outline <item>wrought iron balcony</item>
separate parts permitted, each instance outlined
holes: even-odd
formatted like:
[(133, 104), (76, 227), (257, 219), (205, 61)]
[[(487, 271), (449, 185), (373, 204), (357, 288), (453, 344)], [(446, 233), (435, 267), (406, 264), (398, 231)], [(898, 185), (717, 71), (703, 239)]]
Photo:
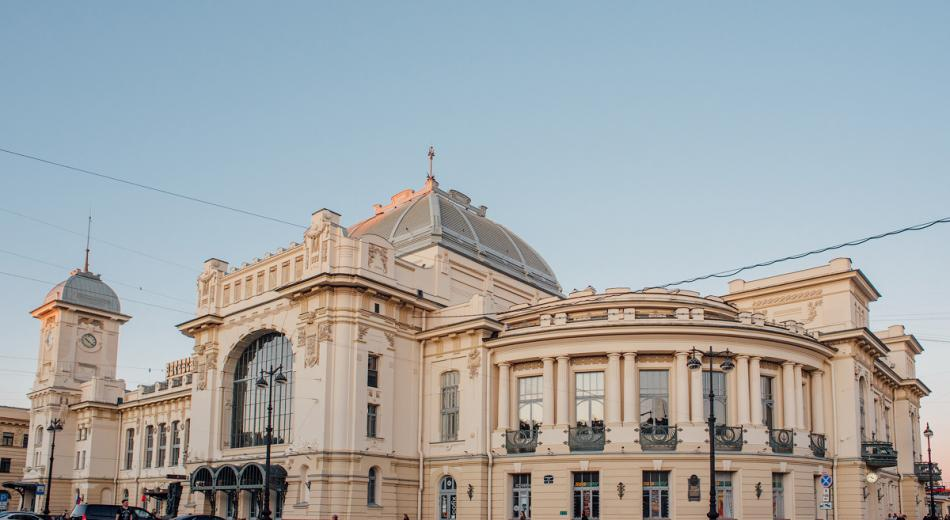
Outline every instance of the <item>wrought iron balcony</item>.
[(743, 430), (741, 426), (734, 426), (716, 425), (714, 434), (715, 446), (717, 450), (730, 451), (741, 451), (743, 444)]
[[(930, 473), (929, 464), (926, 462), (914, 462), (914, 473), (919, 482), (926, 482), (930, 481)], [(939, 468), (937, 463), (933, 463), (933, 481), (938, 483), (941, 479), (942, 481), (940, 468)]]
[(678, 431), (675, 426), (655, 424), (651, 423), (643, 423), (639, 428), (639, 442), (643, 451), (668, 451), (675, 450), (678, 443)]
[(809, 445), (812, 452), (815, 457), (824, 458), (826, 455), (826, 438), (825, 434), (811, 433), (809, 435)]
[(606, 441), (605, 428), (602, 423), (592, 425), (580, 425), (569, 428), (568, 444), (571, 451), (603, 451)]
[(537, 446), (539, 433), (537, 429), (531, 428), (529, 429), (507, 430), (505, 434), (506, 449), (508, 454), (535, 453)]
[(794, 432), (790, 429), (773, 429), (769, 431), (769, 443), (772, 449), (773, 453), (788, 454), (792, 454), (794, 447)]
[(867, 465), (871, 468), (882, 468), (897, 466), (897, 452), (893, 447), (892, 443), (888, 442), (874, 441), (862, 443), (862, 458)]

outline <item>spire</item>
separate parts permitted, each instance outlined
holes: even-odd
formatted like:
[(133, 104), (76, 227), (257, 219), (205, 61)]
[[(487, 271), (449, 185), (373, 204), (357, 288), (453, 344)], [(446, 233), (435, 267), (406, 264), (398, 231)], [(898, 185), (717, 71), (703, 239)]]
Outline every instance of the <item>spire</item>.
[(90, 243), (91, 225), (92, 219), (90, 210), (87, 223), (87, 237), (85, 253), (85, 258), (83, 272), (89, 272), (89, 265)]
[(438, 183), (435, 179), (433, 169), (433, 161), (436, 154), (435, 151), (434, 146), (430, 146), (427, 154), (429, 165), (428, 173), (426, 181), (424, 186), (421, 192), (426, 192), (431, 191), (435, 188), (438, 187)]

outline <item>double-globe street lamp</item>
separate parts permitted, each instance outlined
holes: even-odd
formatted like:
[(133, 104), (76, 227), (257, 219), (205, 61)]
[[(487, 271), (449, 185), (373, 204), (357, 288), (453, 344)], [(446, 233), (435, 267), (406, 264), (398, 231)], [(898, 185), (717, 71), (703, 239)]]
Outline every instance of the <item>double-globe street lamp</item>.
[(934, 478), (933, 465), (931, 455), (931, 437), (933, 436), (933, 432), (930, 427), (928, 422), (923, 433), (927, 440), (928, 462), (928, 470), (929, 476), (928, 480), (929, 496), (930, 501), (929, 506), (930, 511), (929, 518), (937, 519), (934, 495), (934, 489), (935, 485)]
[(256, 388), (268, 389), (266, 439), (266, 451), (264, 485), (264, 495), (263, 506), (259, 520), (271, 520), (271, 514), (269, 506), (270, 502), (271, 466), (271, 447), (273, 440), (272, 411), (273, 411), (273, 393), (274, 383), (282, 385), (287, 383), (287, 379), (282, 370), (282, 365), (275, 368), (271, 365), (269, 370), (261, 370), (260, 375), (256, 382)]
[(51, 432), (51, 441), (49, 455), (49, 459), (47, 481), (45, 492), (45, 499), (43, 513), (45, 515), (49, 515), (50, 510), (49, 508), (51, 492), (51, 486), (54, 457), (56, 432), (63, 430), (63, 422), (59, 419), (52, 419), (46, 429), (49, 432)]
[(732, 360), (734, 356), (727, 348), (724, 352), (715, 352), (710, 345), (708, 352), (701, 352), (694, 347), (687, 362), (688, 368), (692, 370), (701, 370), (703, 365), (697, 354), (708, 359), (708, 367), (703, 373), (708, 380), (709, 390), (706, 396), (708, 400), (709, 412), (707, 423), (709, 438), (709, 480), (709, 510), (706, 516), (711, 520), (716, 520), (719, 516), (717, 509), (715, 458), (715, 447), (716, 419), (714, 410), (715, 388), (713, 382), (713, 362), (715, 358), (722, 358), (719, 368), (724, 372), (730, 372), (735, 366)]

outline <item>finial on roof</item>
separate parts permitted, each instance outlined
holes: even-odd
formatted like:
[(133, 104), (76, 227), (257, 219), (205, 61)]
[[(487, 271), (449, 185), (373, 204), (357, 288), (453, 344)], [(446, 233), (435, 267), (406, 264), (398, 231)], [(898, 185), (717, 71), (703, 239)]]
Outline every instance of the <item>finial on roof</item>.
[(92, 220), (91, 213), (91, 208), (90, 213), (88, 217), (87, 226), (87, 239), (85, 253), (84, 267), (83, 272), (89, 272), (89, 264), (90, 244), (91, 224)]
[(433, 162), (435, 155), (435, 151), (434, 146), (429, 146), (427, 157), (428, 155), (429, 167), (427, 180), (434, 180), (433, 167)]

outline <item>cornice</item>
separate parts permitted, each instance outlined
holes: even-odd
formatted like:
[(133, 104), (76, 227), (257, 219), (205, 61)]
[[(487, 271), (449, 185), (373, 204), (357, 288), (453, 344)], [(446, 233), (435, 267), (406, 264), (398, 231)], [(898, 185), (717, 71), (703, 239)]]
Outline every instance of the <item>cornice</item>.
[(746, 290), (721, 296), (725, 301), (730, 302), (742, 299), (754, 298), (763, 296), (780, 291), (785, 291), (801, 289), (825, 283), (852, 279), (867, 299), (873, 302), (882, 296), (859, 268), (854, 270), (789, 281), (784, 283)]
[(819, 342), (832, 344), (839, 343), (845, 343), (853, 341), (857, 342), (862, 347), (867, 347), (872, 353), (873, 357), (882, 356), (886, 355), (890, 350), (883, 342), (866, 327), (858, 328), (826, 333), (819, 332), (818, 338)]
[(469, 331), (478, 330), (488, 331), (489, 333), (500, 332), (504, 330), (504, 324), (497, 320), (486, 317), (479, 317), (463, 321), (449, 324), (424, 331), (419, 332), (414, 335), (417, 340), (428, 340), (433, 338), (455, 334), (461, 334)]

